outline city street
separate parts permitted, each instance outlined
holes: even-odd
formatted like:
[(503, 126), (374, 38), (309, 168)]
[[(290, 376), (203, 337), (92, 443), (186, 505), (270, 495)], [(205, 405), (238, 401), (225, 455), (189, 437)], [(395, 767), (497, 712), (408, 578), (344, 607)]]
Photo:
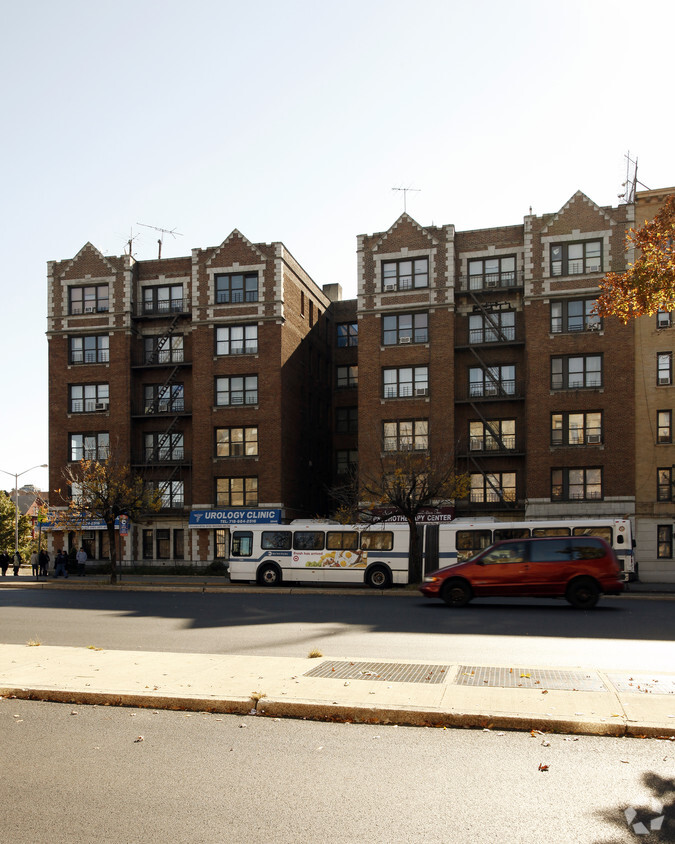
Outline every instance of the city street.
[(603, 598), (595, 610), (580, 613), (561, 601), (525, 599), (496, 599), (477, 601), (462, 609), (449, 609), (439, 601), (431, 601), (417, 595), (384, 596), (354, 591), (354, 595), (254, 593), (249, 594), (5, 589), (0, 591), (0, 641), (16, 645), (35, 639), (43, 644), (131, 650), (282, 656), (304, 656), (315, 647), (325, 655), (378, 659), (450, 660), (468, 663), (571, 666), (590, 665), (607, 669), (670, 671), (675, 665), (675, 604), (666, 597)]
[[(0, 797), (3, 839), (18, 844), (51, 844), (55, 842), (210, 842), (233, 841), (311, 844), (318, 842), (385, 844), (393, 842), (500, 842), (504, 843), (674, 841), (675, 742), (667, 741), (383, 726), (317, 723), (288, 720), (0, 700), (0, 729), (3, 739)], [(660, 836), (637, 835), (629, 828), (624, 811), (634, 809), (633, 824), (649, 824), (660, 815), (663, 803), (665, 816)]]

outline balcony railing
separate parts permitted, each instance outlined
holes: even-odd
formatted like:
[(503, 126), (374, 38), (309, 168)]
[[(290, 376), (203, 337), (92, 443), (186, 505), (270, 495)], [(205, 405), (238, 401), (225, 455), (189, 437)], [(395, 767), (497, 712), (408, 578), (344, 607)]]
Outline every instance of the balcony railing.
[(475, 275), (465, 275), (460, 277), (460, 290), (465, 291), (478, 292), (519, 287), (523, 285), (523, 271), (505, 271), (507, 272), (490, 273)]
[(515, 435), (503, 435), (500, 442), (491, 437), (470, 437), (469, 445), (470, 451), (486, 453), (496, 452), (515, 451), (516, 447), (516, 439)]
[(136, 311), (136, 316), (169, 316), (177, 314), (189, 314), (191, 309), (191, 304), (189, 299), (184, 298), (182, 299), (176, 299), (157, 301), (142, 302), (137, 304)]
[(473, 383), (469, 385), (469, 398), (490, 398), (494, 397), (505, 398), (516, 398), (516, 380), (503, 380), (499, 382), (489, 382)]
[(70, 365), (79, 365), (103, 363), (109, 363), (109, 349), (101, 350), (71, 351), (70, 356)]
[(506, 326), (498, 328), (490, 326), (486, 326), (478, 329), (471, 329), (469, 332), (469, 344), (482, 344), (515, 341), (516, 337), (516, 330), (515, 326)]

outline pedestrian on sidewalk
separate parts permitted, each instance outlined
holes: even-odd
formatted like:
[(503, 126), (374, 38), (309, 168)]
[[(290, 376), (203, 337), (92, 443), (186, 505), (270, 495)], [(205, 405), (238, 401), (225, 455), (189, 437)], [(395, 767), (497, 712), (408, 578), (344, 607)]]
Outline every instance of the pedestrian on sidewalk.
[(2, 577), (5, 577), (10, 563), (10, 558), (9, 554), (4, 550), (0, 555), (0, 569), (2, 573)]
[(48, 568), (50, 560), (50, 556), (46, 549), (41, 549), (38, 556), (39, 561), (40, 575), (48, 578)]
[(68, 577), (67, 564), (67, 556), (63, 550), (59, 549), (56, 556), (55, 561), (55, 579), (62, 575), (65, 579)]
[(31, 555), (30, 560), (33, 575), (38, 581), (40, 572), (39, 565), (39, 559), (37, 551), (34, 550)]
[(22, 563), (22, 558), (20, 552), (17, 550), (14, 555), (13, 560), (13, 570), (14, 576), (18, 576), (20, 567)]
[(88, 558), (86, 551), (81, 546), (76, 555), (77, 569), (77, 576), (85, 576), (85, 566)]

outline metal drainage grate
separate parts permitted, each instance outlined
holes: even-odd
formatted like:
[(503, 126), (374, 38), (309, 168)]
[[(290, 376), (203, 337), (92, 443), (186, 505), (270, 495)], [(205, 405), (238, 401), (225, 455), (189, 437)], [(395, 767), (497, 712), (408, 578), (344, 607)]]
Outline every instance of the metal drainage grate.
[(460, 666), (454, 682), (458, 685), (511, 688), (524, 688), (540, 690), (602, 691), (607, 690), (599, 676), (593, 672), (546, 669), (470, 666)]
[(362, 662), (325, 661), (303, 675), (309, 677), (317, 677), (347, 680), (361, 680), (439, 684), (445, 681), (450, 668), (446, 665)]
[(675, 677), (666, 675), (628, 675), (608, 674), (607, 677), (618, 692), (623, 693), (649, 694), (666, 695), (675, 695)]

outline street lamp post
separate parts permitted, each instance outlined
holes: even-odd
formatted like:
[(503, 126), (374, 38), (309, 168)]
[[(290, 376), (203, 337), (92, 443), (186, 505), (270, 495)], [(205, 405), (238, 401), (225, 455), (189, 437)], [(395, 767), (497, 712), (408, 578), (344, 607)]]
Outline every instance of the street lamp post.
[(15, 477), (15, 555), (18, 550), (19, 520), (19, 501), (18, 478), (23, 475), (38, 468), (48, 468), (48, 464), (40, 464), (18, 473), (13, 473), (0, 469), (0, 472)]

